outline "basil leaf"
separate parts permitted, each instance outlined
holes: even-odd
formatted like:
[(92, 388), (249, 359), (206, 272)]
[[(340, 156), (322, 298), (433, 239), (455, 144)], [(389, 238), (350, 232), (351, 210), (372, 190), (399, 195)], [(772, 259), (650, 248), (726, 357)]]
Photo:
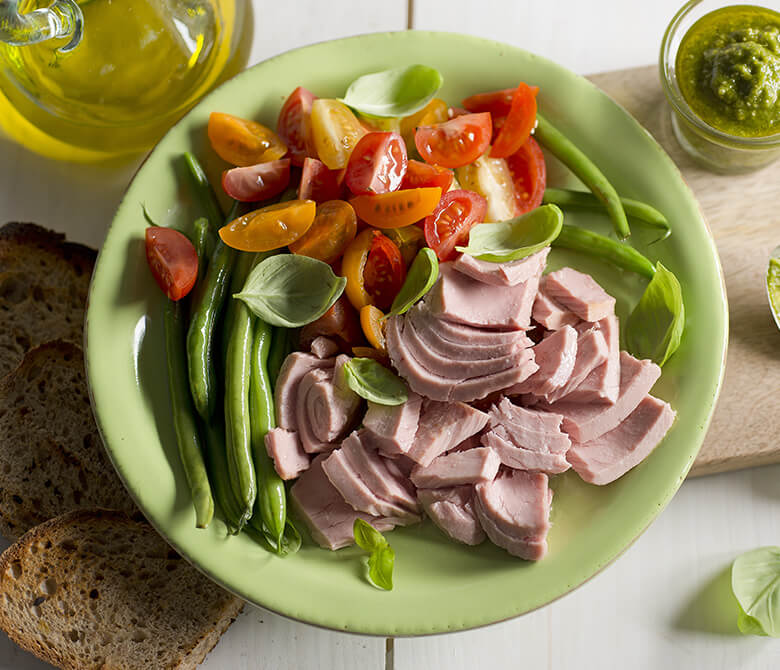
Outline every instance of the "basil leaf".
[(367, 522), (360, 518), (356, 518), (353, 527), (353, 532), (356, 544), (361, 548), (369, 552), (373, 552), (388, 544), (383, 535)]
[(563, 221), (563, 214), (556, 205), (544, 205), (514, 219), (497, 223), (484, 223), (473, 226), (470, 231), (468, 246), (455, 249), (479, 259), (498, 263), (519, 260), (539, 251), (553, 242), (560, 233)]
[(244, 301), (254, 314), (272, 325), (290, 328), (302, 326), (314, 321), (325, 313), (341, 295), (346, 284), (346, 279), (335, 275), (329, 265), (316, 259), (296, 254), (277, 254), (266, 259), (253, 268), (241, 292), (232, 296)]
[(740, 607), (738, 625), (742, 633), (775, 637), (780, 637), (780, 547), (770, 546), (753, 550), (737, 557), (732, 566), (732, 589)]
[(655, 275), (648, 285), (639, 302), (629, 317), (626, 328), (626, 341), (629, 352), (639, 358), (649, 358), (662, 367), (679, 346), (685, 323), (684, 306), (680, 284), (674, 274), (658, 262)]
[(368, 575), (369, 579), (374, 586), (387, 591), (392, 590), (393, 586), (392, 579), (394, 564), (394, 551), (387, 543), (370, 554), (368, 562)]
[(435, 95), (443, 83), (442, 75), (436, 69), (422, 65), (413, 65), (408, 67), (396, 68), (366, 75), (355, 80), (349, 87), (344, 98), (339, 99), (345, 104), (362, 114), (378, 117), (400, 117), (407, 116), (422, 109)]
[(405, 383), (399, 377), (376, 361), (369, 358), (353, 358), (342, 367), (346, 383), (356, 394), (365, 399), (383, 405), (400, 405), (407, 401), (408, 393)]
[(439, 266), (437, 257), (434, 251), (427, 247), (423, 247), (417, 254), (409, 269), (405, 280), (391, 307), (390, 314), (403, 314), (427, 293), (436, 281), (439, 273)]

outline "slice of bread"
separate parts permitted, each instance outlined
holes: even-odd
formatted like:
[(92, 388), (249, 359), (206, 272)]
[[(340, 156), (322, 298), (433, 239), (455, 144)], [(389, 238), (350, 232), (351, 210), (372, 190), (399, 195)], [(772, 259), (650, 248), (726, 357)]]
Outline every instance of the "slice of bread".
[(78, 670), (115, 670), (188, 669), (198, 666), (239, 613), (244, 603), (213, 583), (174, 552), (151, 527), (124, 514), (106, 510), (82, 510), (59, 516), (31, 530), (0, 556), (0, 627), (20, 646), (59, 668)]
[(63, 235), (29, 223), (9, 223), (0, 228), (0, 331), (0, 378), (15, 368), (27, 350), (51, 339), (64, 339), (81, 345), (87, 294), (96, 252), (83, 245), (66, 242)]
[(136, 509), (105, 453), (90, 407), (81, 348), (69, 342), (53, 341), (42, 345), (28, 352), (19, 366), (0, 381), (0, 534), (13, 541), (30, 528), (51, 518), (75, 509), (102, 507), (134, 513)]

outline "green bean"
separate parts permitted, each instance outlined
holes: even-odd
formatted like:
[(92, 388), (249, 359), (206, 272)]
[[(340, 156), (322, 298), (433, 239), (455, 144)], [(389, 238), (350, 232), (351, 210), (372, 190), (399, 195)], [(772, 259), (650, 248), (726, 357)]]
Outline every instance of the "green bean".
[(252, 441), (252, 448), (258, 483), (258, 493), (255, 504), (255, 513), (252, 518), (258, 517), (278, 547), (280, 548), (286, 520), (286, 494), (283, 481), (276, 472), (267, 452), (264, 439), (267, 432), (275, 426), (274, 406), (271, 385), (267, 370), (267, 362), (273, 330), (272, 326), (261, 320), (255, 318), (251, 370), (250, 402)]
[(274, 328), (267, 362), (267, 368), (272, 388), (275, 388), (276, 382), (282, 365), (288, 354), (288, 345), (289, 329), (279, 326)]
[(269, 535), (265, 530), (257, 528), (257, 523), (247, 525), (244, 530), (251, 537), (267, 550), (276, 553), (280, 556), (285, 556), (297, 552), (300, 548), (302, 541), (301, 534), (288, 517), (280, 543), (276, 543), (270, 540)]
[[(564, 208), (568, 207), (599, 210), (603, 210), (603, 204), (591, 193), (583, 191), (553, 188), (547, 188), (544, 193), (543, 204), (554, 204)], [(625, 213), (629, 216), (652, 227), (663, 231), (663, 235), (655, 241), (665, 240), (671, 233), (670, 225), (664, 215), (657, 209), (646, 203), (625, 197), (620, 197)]]
[(553, 241), (552, 246), (570, 249), (594, 256), (610, 262), (618, 267), (637, 273), (651, 279), (655, 273), (655, 268), (651, 261), (631, 246), (617, 242), (605, 236), (574, 226), (563, 224), (561, 232), (557, 238)]
[[(253, 325), (253, 315), (243, 301), (231, 298), (225, 320), (224, 331), (227, 344), (225, 360), (225, 392), (224, 405), (228, 462), (233, 490), (243, 511), (242, 517), (249, 518), (252, 514), (257, 492), (256, 475), (252, 455), (249, 397)], [(238, 257), (230, 288), (231, 295), (240, 292), (254, 260), (254, 254), (241, 252)]]
[(206, 459), (210, 479), (215, 499), (221, 510), (230, 533), (237, 534), (242, 528), (242, 512), (233, 492), (228, 468), (224, 428), (222, 422), (213, 419), (204, 424), (203, 433), (205, 435)]
[(225, 217), (216, 195), (200, 163), (195, 156), (188, 152), (184, 152), (184, 159), (194, 182), (212, 228), (215, 232), (221, 226)]
[(201, 217), (196, 220), (193, 225), (194, 229), (194, 244), (198, 258), (198, 271), (197, 282), (202, 282), (205, 276), (209, 257), (209, 239), (210, 233), (208, 219)]
[(631, 235), (623, 206), (615, 189), (600, 170), (588, 157), (557, 129), (541, 116), (537, 114), (537, 125), (534, 137), (542, 144), (580, 179), (605, 206), (613, 224), (614, 230), (620, 239), (624, 239)]
[(187, 377), (187, 366), (184, 345), (185, 330), (184, 325), (183, 306), (178, 302), (167, 300), (164, 318), (169, 386), (172, 408), (173, 420), (181, 461), (190, 490), (196, 515), (196, 527), (201, 528), (207, 527), (213, 517), (214, 503), (210, 486), (199, 433), (188, 388)]

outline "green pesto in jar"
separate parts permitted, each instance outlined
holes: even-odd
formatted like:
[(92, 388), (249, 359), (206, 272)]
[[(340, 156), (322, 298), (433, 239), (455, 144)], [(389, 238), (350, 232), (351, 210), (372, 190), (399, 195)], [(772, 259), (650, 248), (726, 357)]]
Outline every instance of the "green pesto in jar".
[(709, 125), (728, 134), (743, 137), (762, 137), (780, 132), (780, 13), (765, 8), (746, 5), (735, 5), (714, 11), (702, 17), (690, 28), (681, 41), (676, 60), (676, 74), (682, 95), (696, 114)]

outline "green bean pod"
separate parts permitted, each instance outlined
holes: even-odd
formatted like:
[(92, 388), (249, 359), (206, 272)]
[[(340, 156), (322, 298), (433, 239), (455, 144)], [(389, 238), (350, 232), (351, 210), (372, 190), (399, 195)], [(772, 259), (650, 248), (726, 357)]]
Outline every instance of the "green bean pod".
[(237, 534), (243, 528), (242, 513), (233, 491), (228, 468), (224, 427), (221, 421), (212, 420), (202, 425), (206, 448), (206, 460), (211, 484), (215, 500), (222, 512), (226, 524), (231, 534)]
[[(620, 197), (626, 215), (657, 229), (663, 231), (662, 236), (654, 241), (661, 241), (667, 239), (671, 233), (671, 228), (666, 218), (659, 210), (644, 202), (624, 197)], [(547, 188), (544, 193), (543, 204), (554, 204), (564, 208), (568, 207), (595, 210), (603, 210), (603, 203), (596, 198), (592, 193), (574, 190), (553, 188)]]
[(267, 362), (267, 369), (272, 389), (275, 388), (276, 382), (282, 365), (288, 353), (289, 348), (288, 343), (289, 329), (279, 326), (273, 328), (270, 349)]
[(198, 268), (197, 283), (202, 282), (205, 276), (210, 254), (209, 243), (210, 232), (208, 219), (201, 217), (196, 220), (193, 225), (194, 231), (194, 244), (198, 258)]
[(557, 238), (552, 242), (552, 246), (570, 249), (580, 252), (608, 261), (616, 266), (626, 270), (632, 271), (651, 279), (655, 273), (655, 268), (652, 262), (638, 251), (632, 247), (591, 231), (569, 225), (563, 224), (561, 232)]
[(185, 332), (183, 310), (181, 303), (169, 300), (166, 302), (164, 319), (169, 385), (173, 420), (181, 461), (190, 490), (196, 515), (196, 527), (205, 529), (213, 518), (214, 503), (203, 455), (203, 451), (187, 382), (187, 365), (184, 347), (184, 338)]
[(212, 227), (213, 231), (217, 231), (224, 221), (225, 217), (216, 195), (200, 163), (194, 155), (188, 152), (184, 152), (184, 158), (185, 162), (192, 177), (199, 196), (205, 209), (207, 217)]
[(536, 139), (577, 176), (605, 206), (613, 224), (614, 230), (620, 239), (624, 239), (630, 236), (630, 230), (620, 198), (615, 189), (598, 167), (577, 147), (557, 129), (541, 116), (537, 114), (537, 126), (535, 132)]

